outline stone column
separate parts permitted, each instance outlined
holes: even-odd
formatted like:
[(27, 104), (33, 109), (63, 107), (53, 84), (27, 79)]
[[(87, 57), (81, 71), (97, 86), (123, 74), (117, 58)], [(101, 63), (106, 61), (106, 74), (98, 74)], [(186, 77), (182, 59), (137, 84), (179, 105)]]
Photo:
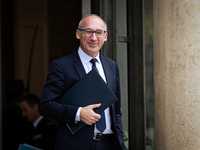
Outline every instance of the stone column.
[(154, 78), (155, 84), (154, 88), (155, 100), (155, 150), (200, 150), (200, 0), (154, 0)]

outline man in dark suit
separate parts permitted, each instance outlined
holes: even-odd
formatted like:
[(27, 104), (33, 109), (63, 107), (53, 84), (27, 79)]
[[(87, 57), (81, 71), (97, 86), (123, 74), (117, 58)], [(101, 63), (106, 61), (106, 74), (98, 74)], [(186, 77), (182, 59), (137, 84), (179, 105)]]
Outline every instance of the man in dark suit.
[(52, 121), (40, 115), (38, 110), (38, 106), (40, 99), (40, 98), (33, 94), (29, 94), (25, 96), (20, 100), (20, 107), (22, 111), (24, 117), (26, 117), (31, 124), (32, 122), (32, 126), (30, 126), (28, 131), (27, 131), (24, 143), (46, 150), (53, 150), (55, 145), (55, 141), (57, 128), (56, 124)]
[[(79, 50), (70, 55), (62, 57), (52, 62), (43, 92), (39, 106), (40, 114), (60, 121), (59, 127), (57, 132), (56, 145), (55, 150), (60, 150), (126, 150), (123, 140), (123, 136), (120, 106), (121, 108), (120, 96), (119, 71), (117, 63), (108, 58), (100, 55), (99, 52), (104, 43), (107, 39), (107, 29), (106, 24), (98, 15), (88, 15), (80, 21), (78, 28), (76, 32), (76, 36), (80, 41), (80, 45)], [(64, 105), (59, 103), (59, 98), (67, 91), (86, 74), (91, 70), (94, 65), (95, 67), (108, 86), (114, 93), (118, 99), (116, 102), (106, 109), (105, 109), (103, 114), (97, 114), (92, 110), (99, 107), (102, 105), (100, 104), (95, 104), (84, 107), (80, 107), (69, 105)], [(70, 131), (65, 123), (71, 124), (75, 124), (79, 121), (81, 121), (88, 124), (74, 135)], [(103, 126), (97, 126), (100, 120), (104, 120)], [(92, 58), (96, 58), (94, 62), (90, 62)], [(105, 125), (105, 128), (99, 129)]]

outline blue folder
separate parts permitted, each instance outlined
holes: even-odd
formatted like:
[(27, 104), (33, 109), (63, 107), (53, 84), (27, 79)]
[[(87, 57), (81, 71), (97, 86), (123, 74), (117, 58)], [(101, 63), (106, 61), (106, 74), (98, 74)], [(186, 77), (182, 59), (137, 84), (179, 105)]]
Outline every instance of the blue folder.
[[(104, 111), (107, 107), (111, 106), (111, 104), (118, 100), (114, 93), (111, 91), (105, 82), (96, 70), (93, 69), (74, 85), (60, 98), (59, 103), (64, 104), (72, 105), (81, 107), (88, 106), (88, 105), (101, 103), (101, 106), (98, 108), (94, 109), (95, 112), (99, 114)], [(66, 123), (66, 124), (73, 135), (74, 134), (75, 134), (85, 126), (86, 124), (81, 121), (76, 124), (74, 124)]]
[(18, 150), (42, 150), (42, 149), (32, 146), (28, 144), (24, 143), (25, 144), (20, 144)]

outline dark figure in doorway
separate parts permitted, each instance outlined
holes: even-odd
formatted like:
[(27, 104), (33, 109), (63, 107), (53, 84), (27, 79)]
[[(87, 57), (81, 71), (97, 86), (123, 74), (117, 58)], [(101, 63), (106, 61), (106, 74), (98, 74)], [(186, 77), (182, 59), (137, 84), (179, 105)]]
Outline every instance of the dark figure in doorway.
[(3, 112), (2, 117), (2, 125), (3, 137), (2, 135), (3, 141), (3, 150), (17, 150), (19, 146), (19, 144), (24, 142), (25, 136), (28, 129), (28, 127), (30, 124), (27, 119), (22, 116), (22, 112), (19, 107), (19, 102), (21, 97), (24, 96), (25, 92), (24, 84), (22, 80), (14, 80), (7, 84), (6, 85), (6, 97), (9, 104), (8, 108)]
[(40, 148), (44, 150), (54, 150), (56, 134), (57, 129), (56, 122), (55, 122), (44, 117), (40, 115), (38, 109), (38, 105), (40, 101), (40, 98), (33, 94), (28, 94), (30, 95), (27, 95), (20, 100), (20, 107), (23, 113), (23, 116), (27, 118), (29, 122), (31, 122), (32, 125), (28, 132), (26, 137), (25, 142), (26, 143), (33, 146)]

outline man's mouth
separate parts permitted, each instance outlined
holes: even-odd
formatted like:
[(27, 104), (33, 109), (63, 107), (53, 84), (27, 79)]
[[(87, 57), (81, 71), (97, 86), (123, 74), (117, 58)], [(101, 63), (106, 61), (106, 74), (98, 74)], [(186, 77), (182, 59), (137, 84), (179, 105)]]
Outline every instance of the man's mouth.
[(89, 42), (87, 43), (91, 46), (97, 46), (98, 43), (93, 42)]

